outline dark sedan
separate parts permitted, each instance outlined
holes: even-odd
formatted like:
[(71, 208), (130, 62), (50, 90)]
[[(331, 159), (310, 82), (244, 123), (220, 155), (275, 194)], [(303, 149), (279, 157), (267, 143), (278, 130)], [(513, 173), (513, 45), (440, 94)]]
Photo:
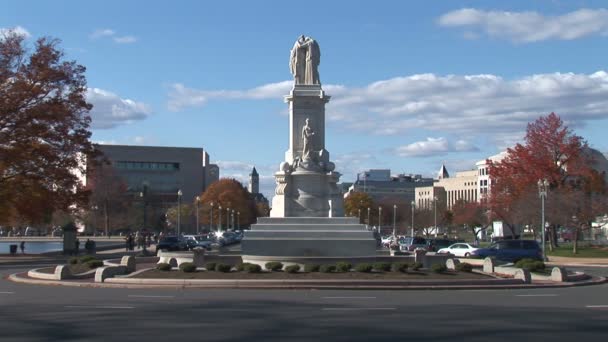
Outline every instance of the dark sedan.
[(156, 249), (157, 253), (159, 250), (174, 251), (187, 250), (187, 246), (186, 242), (182, 239), (181, 239), (176, 236), (168, 236), (166, 237), (165, 237), (157, 244)]
[(538, 260), (542, 260), (542, 250), (536, 240), (503, 240), (494, 243), (488, 248), (482, 248), (478, 249), (472, 253), (472, 256), (481, 258), (490, 257), (494, 257), (499, 260), (514, 262), (526, 258)]

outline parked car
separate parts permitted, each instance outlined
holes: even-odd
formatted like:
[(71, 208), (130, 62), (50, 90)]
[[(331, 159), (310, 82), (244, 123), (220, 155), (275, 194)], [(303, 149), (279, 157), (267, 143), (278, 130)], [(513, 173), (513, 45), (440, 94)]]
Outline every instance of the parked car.
[(156, 247), (156, 253), (160, 250), (175, 251), (186, 250), (188, 249), (186, 241), (176, 236), (169, 236), (162, 238)]
[(426, 248), (426, 250), (431, 252), (435, 252), (443, 248), (449, 247), (449, 246), (454, 244), (458, 241), (450, 239), (443, 239), (434, 238), (430, 239), (427, 239)]
[(467, 243), (456, 243), (454, 244), (453, 244), (448, 247), (442, 248), (438, 250), (438, 253), (450, 253), (456, 256), (461, 257), (470, 257), (478, 248), (475, 247)]
[(393, 236), (391, 235), (386, 235), (388, 236), (383, 236), (381, 239), (382, 246), (387, 247), (393, 242)]
[(211, 247), (213, 242), (209, 239), (202, 235), (184, 235), (183, 237), (186, 242), (187, 246), (189, 250), (196, 248), (203, 248), (207, 250), (211, 250)]
[(428, 241), (424, 238), (420, 237), (404, 237), (399, 243), (401, 252), (402, 251), (413, 251), (418, 248), (426, 248), (427, 242)]
[(527, 258), (539, 260), (543, 259), (541, 248), (536, 240), (502, 240), (494, 243), (488, 248), (479, 248), (470, 255), (483, 258), (488, 257), (494, 257), (499, 260), (515, 262), (521, 259)]

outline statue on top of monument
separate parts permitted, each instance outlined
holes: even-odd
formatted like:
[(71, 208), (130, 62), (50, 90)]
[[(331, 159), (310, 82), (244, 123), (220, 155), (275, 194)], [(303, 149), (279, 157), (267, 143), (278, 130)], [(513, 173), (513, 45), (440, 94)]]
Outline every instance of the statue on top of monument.
[(320, 51), (318, 43), (313, 38), (301, 35), (295, 43), (291, 51), (290, 60), (290, 70), (294, 78), (295, 84), (316, 85), (320, 84), (318, 69), (318, 65), (320, 64)]
[(302, 153), (302, 160), (309, 160), (312, 158), (311, 155), (313, 151), (313, 137), (315, 133), (311, 127), (309, 125), (309, 118), (306, 118), (305, 123), (302, 130), (303, 148)]

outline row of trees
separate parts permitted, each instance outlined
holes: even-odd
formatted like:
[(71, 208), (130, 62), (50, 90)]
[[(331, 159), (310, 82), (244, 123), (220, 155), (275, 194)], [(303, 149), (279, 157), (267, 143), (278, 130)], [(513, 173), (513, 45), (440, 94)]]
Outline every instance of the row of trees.
[[(591, 228), (591, 224), (597, 216), (608, 213), (608, 191), (605, 172), (594, 168), (603, 156), (589, 148), (583, 138), (573, 133), (554, 112), (529, 124), (523, 144), (518, 144), (507, 150), (506, 156), (503, 160), (495, 162), (488, 160), (491, 183), (491, 191), (488, 197), (484, 198), (478, 203), (457, 202), (449, 210), (438, 204), (437, 209), (437, 225), (449, 228), (449, 232), (455, 234), (462, 231), (478, 236), (479, 231), (488, 229), (494, 221), (502, 221), (505, 228), (514, 236), (516, 231), (516, 226), (525, 226), (531, 228), (536, 236), (540, 236), (541, 226), (541, 202), (539, 198), (538, 181), (547, 179), (549, 185), (545, 211), (551, 238), (550, 249), (556, 241), (558, 227), (567, 227), (573, 230), (573, 252), (576, 253), (578, 235)], [(382, 216), (383, 226), (392, 224), (393, 205), (398, 204), (397, 223), (399, 233), (409, 234), (406, 227), (411, 227), (411, 208), (408, 203), (398, 203), (386, 200), (376, 204), (366, 193), (355, 193), (347, 198), (345, 205), (346, 213), (355, 217), (361, 212), (362, 222), (366, 222), (367, 208), (371, 208), (372, 216), (377, 219), (372, 225), (377, 222), (379, 205), (383, 207)], [(415, 225), (417, 234), (426, 233), (421, 227), (433, 227), (436, 213), (434, 209), (415, 209)]]

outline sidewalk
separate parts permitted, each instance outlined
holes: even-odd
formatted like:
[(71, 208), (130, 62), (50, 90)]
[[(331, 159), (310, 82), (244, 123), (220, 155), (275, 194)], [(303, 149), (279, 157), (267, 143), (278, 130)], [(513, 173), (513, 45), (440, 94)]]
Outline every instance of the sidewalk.
[(550, 264), (554, 264), (568, 266), (587, 266), (604, 267), (608, 267), (608, 258), (588, 258), (568, 257), (548, 256), (549, 262)]

